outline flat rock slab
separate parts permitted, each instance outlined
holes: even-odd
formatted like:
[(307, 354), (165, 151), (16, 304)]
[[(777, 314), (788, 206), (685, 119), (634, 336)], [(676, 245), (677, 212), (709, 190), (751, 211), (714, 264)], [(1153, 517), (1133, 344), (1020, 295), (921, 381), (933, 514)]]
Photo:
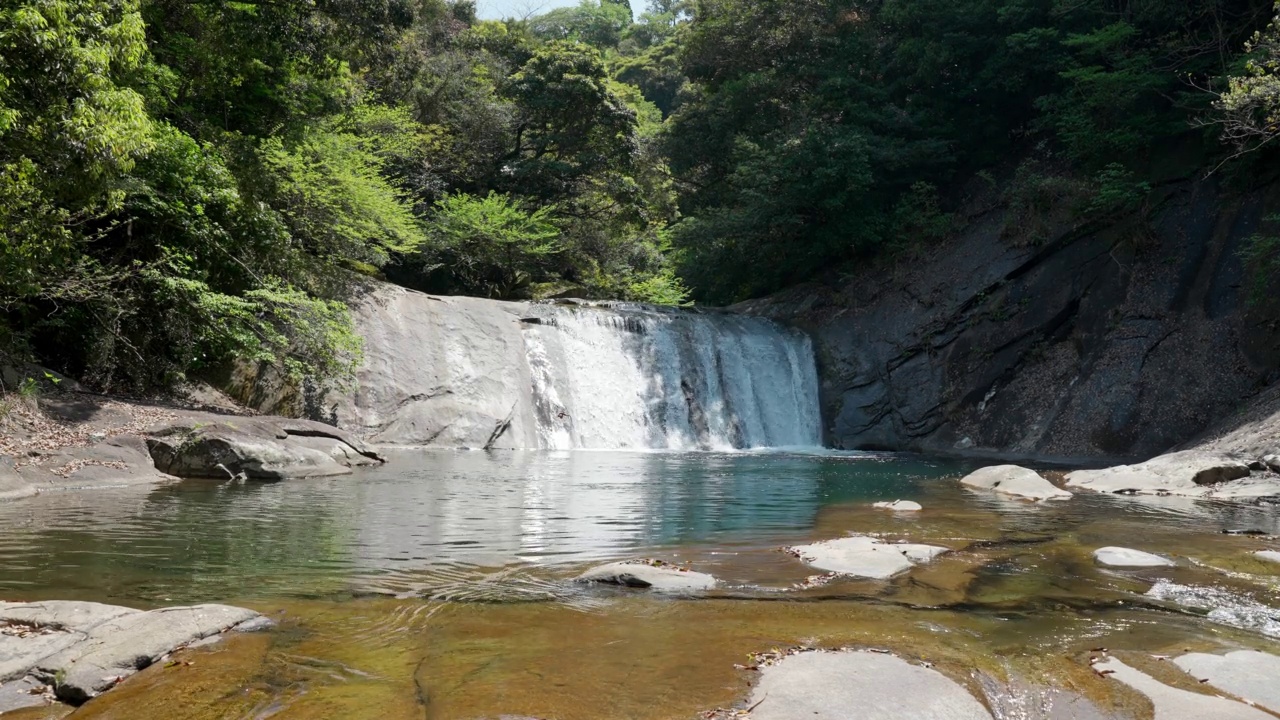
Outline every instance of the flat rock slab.
[(17, 469), (13, 467), (11, 458), (0, 458), (0, 501), (20, 499), (33, 496), (38, 493), (37, 489), (28, 483), (24, 478), (20, 476)]
[(1274, 716), (1239, 702), (1220, 697), (1200, 694), (1168, 686), (1114, 658), (1110, 658), (1093, 666), (1096, 671), (1135, 690), (1148, 698), (1154, 706), (1154, 720), (1276, 720)]
[(713, 589), (718, 583), (713, 576), (684, 569), (677, 566), (666, 564), (657, 565), (644, 561), (628, 561), (607, 564), (591, 569), (574, 579), (578, 582), (606, 584), (646, 589), (662, 592), (689, 592)]
[(1246, 498), (1273, 495), (1280, 491), (1280, 482), (1272, 479), (1243, 480), (1249, 477), (1250, 470), (1247, 464), (1225, 455), (1209, 452), (1192, 450), (1166, 454), (1140, 464), (1119, 466), (1098, 470), (1080, 470), (1066, 474), (1066, 485), (1104, 493), (1166, 495), (1177, 495), (1195, 497)]
[(1158, 555), (1128, 548), (1116, 547), (1104, 547), (1093, 551), (1093, 557), (1099, 564), (1111, 567), (1170, 567), (1176, 565), (1173, 561)]
[(765, 667), (747, 705), (754, 708), (750, 714), (751, 720), (850, 720), (992, 720), (990, 713), (966, 690), (937, 671), (915, 665), (893, 655), (865, 652), (815, 652), (790, 655), (774, 665)]
[(915, 565), (925, 563), (944, 553), (949, 552), (949, 548), (918, 544), (889, 544), (877, 538), (865, 536), (855, 536), (788, 548), (790, 552), (812, 567), (849, 576), (876, 579), (886, 579), (906, 571)]
[(148, 451), (145, 441), (136, 436), (122, 435), (102, 440), (91, 445), (68, 447), (43, 453), (31, 463), (10, 471), (0, 468), (0, 499), (6, 499), (3, 492), (4, 476), (10, 473), (28, 486), (28, 490), (14, 495), (10, 499), (43, 491), (81, 489), (157, 483), (176, 479), (157, 470)]
[(899, 512), (917, 512), (923, 509), (919, 503), (913, 501), (898, 500), (890, 502), (877, 502), (873, 504), (873, 508), (884, 509)]
[(1221, 655), (1193, 653), (1176, 658), (1173, 662), (1201, 682), (1206, 682), (1216, 688), (1280, 714), (1280, 657), (1257, 651), (1241, 650)]
[(52, 686), (58, 699), (74, 703), (84, 702), (175, 650), (231, 629), (261, 628), (264, 618), (254, 611), (223, 605), (203, 605), (144, 611), (95, 603), (53, 601), (36, 603), (0, 603), (0, 691), (8, 692), (11, 683), (29, 683), (33, 679)]
[(1064, 499), (1072, 497), (1072, 493), (1058, 488), (1035, 472), (1029, 469), (1014, 465), (1000, 465), (979, 469), (961, 479), (962, 484), (976, 489), (987, 490), (1026, 499), (1035, 500)]

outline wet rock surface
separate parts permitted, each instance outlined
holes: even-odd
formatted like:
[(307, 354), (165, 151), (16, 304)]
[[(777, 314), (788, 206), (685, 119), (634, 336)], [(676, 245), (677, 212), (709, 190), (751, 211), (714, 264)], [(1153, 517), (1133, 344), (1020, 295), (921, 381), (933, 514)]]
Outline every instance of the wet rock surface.
[(752, 720), (813, 720), (817, 718), (856, 718), (864, 720), (991, 720), (992, 716), (966, 689), (935, 670), (912, 663), (890, 654), (857, 651), (841, 652), (810, 651), (791, 655), (761, 669), (761, 675), (747, 702)]
[(1033, 471), (1016, 465), (999, 465), (980, 469), (961, 478), (962, 484), (977, 489), (986, 490), (1031, 500), (1063, 499), (1072, 497), (1072, 493), (1058, 488)]
[(642, 560), (612, 563), (593, 568), (575, 578), (576, 582), (602, 584), (649, 590), (660, 592), (691, 592), (713, 589), (717, 583), (716, 579), (710, 575), (689, 570), (669, 563)]
[(201, 640), (233, 629), (260, 629), (269, 623), (255, 611), (223, 605), (202, 605), (145, 611), (90, 602), (51, 601), (32, 603), (0, 603), (0, 702), (23, 689), (47, 685), (58, 699), (76, 704), (86, 701), (171, 652)]
[(877, 538), (865, 536), (855, 536), (788, 548), (788, 551), (812, 567), (849, 576), (876, 579), (887, 579), (909, 570), (916, 565), (926, 563), (938, 556), (948, 552), (948, 548), (921, 544), (899, 543), (887, 543)]

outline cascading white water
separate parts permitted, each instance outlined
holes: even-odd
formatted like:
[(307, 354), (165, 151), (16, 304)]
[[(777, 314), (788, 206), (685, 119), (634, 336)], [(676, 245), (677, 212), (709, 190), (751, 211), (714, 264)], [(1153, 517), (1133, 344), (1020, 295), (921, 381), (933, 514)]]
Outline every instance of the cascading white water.
[(541, 446), (550, 449), (593, 449), (648, 448), (717, 450), (789, 446), (817, 446), (821, 444), (817, 378), (811, 341), (802, 333), (761, 318), (691, 311), (677, 311), (621, 303), (534, 306), (537, 322), (525, 325), (526, 354), (532, 379), (534, 407)]

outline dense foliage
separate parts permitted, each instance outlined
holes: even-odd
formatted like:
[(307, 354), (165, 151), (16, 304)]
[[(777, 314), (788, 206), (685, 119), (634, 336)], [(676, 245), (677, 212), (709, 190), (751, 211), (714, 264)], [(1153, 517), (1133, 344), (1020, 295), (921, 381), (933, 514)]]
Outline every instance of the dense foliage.
[[(1196, 126), (1212, 109), (1211, 87), (1240, 72), (1243, 44), (1273, 14), (1270, 0), (1125, 1), (1105, 0), (872, 0), (701, 0), (683, 37), (684, 68), (691, 80), (687, 100), (672, 119), (669, 136), (672, 169), (685, 184), (676, 242), (686, 250), (681, 271), (703, 299), (725, 301), (769, 291), (855, 259), (889, 251), (937, 234), (931, 190), (953, 191), (964, 179), (987, 169), (1011, 180), (1011, 205), (1069, 205), (1078, 213), (1108, 213), (1137, 206), (1153, 183), (1210, 169), (1223, 151), (1216, 136)], [(1025, 217), (1028, 235), (1036, 234), (1034, 219)]]
[(479, 21), (466, 0), (3, 0), (0, 9), (0, 303), (0, 362), (36, 358), (104, 389), (151, 389), (243, 357), (273, 361), (295, 374), (341, 383), (361, 353), (345, 303), (370, 275), (428, 291), (515, 299), (570, 294), (670, 303), (735, 301), (947, 236), (965, 183), (976, 177), (999, 187), (1027, 242), (1035, 242), (1045, 215), (1064, 212), (1101, 218), (1140, 211), (1153, 185), (1218, 167), (1234, 153), (1267, 149), (1280, 130), (1280, 32), (1270, 0), (654, 0), (640, 13), (625, 0), (589, 0), (519, 21)]

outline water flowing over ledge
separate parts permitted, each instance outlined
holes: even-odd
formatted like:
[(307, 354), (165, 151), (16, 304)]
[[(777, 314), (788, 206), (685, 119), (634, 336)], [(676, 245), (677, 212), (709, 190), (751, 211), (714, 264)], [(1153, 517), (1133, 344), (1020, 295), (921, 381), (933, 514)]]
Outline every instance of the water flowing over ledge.
[(740, 448), (819, 445), (818, 386), (811, 343), (804, 334), (764, 319), (726, 314), (667, 310), (629, 304), (535, 306), (532, 310), (540, 322), (526, 327), (525, 338), (532, 379), (540, 447), (554, 449), (587, 448), (649, 448), (721, 450)]
[(812, 344), (804, 333), (763, 318), (711, 311), (680, 310), (625, 303), (512, 303), (460, 297), (440, 298), (383, 286), (356, 309), (357, 326), (365, 338), (365, 362), (359, 373), (359, 387), (352, 395), (329, 400), (322, 412), (343, 427), (366, 435), (379, 444), (532, 449), (638, 449), (717, 450), (821, 445), (818, 383)]

